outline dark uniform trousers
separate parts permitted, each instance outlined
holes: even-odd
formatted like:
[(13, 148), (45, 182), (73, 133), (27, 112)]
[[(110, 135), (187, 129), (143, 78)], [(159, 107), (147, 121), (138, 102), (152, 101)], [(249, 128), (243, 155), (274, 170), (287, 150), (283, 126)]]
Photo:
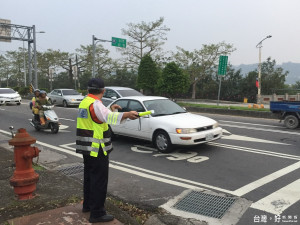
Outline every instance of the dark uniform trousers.
[(107, 192), (108, 179), (109, 161), (108, 155), (105, 157), (101, 149), (97, 157), (93, 157), (87, 154), (83, 154), (84, 164), (84, 194), (83, 209), (90, 209), (91, 212), (90, 217), (95, 218), (105, 215), (106, 213), (104, 206), (105, 201)]

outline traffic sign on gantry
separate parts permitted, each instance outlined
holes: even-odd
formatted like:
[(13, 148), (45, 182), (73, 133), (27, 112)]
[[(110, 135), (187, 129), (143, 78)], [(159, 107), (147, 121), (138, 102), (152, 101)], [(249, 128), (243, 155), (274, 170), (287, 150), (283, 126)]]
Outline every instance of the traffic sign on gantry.
[(219, 60), (218, 75), (226, 75), (227, 68), (228, 56), (221, 56), (220, 55)]
[(126, 39), (116, 38), (117, 37), (112, 37), (112, 46), (120, 47), (122, 48), (126, 48)]

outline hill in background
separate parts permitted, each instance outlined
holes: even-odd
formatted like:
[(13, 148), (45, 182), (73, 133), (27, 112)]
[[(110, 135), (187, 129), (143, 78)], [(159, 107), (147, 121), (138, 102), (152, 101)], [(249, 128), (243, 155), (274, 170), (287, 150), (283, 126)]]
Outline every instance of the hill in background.
[[(286, 84), (293, 84), (297, 81), (300, 81), (300, 63), (296, 63), (288, 62), (289, 63), (284, 63), (280, 65), (276, 65), (276, 67), (281, 67), (285, 70), (283, 71), (289, 71), (289, 72), (286, 78)], [(251, 71), (257, 70), (258, 66), (258, 64), (242, 64), (238, 66), (233, 66), (234, 69), (241, 69), (241, 71), (244, 76), (250, 72)]]

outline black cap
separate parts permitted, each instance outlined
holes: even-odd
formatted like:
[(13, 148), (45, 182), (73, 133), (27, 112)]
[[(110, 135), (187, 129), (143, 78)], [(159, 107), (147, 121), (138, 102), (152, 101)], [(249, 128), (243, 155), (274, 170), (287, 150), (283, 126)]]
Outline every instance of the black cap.
[(105, 87), (104, 82), (101, 78), (93, 78), (89, 80), (88, 83), (88, 89), (98, 89), (103, 88)]

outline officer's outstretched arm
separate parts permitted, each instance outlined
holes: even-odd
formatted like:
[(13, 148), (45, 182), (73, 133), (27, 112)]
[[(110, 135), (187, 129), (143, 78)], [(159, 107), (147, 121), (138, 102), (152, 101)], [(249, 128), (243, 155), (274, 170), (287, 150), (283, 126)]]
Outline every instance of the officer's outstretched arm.
[(124, 112), (121, 120), (127, 119), (128, 118), (132, 120), (139, 118), (138, 117), (138, 112), (134, 111), (130, 111), (128, 112)]

